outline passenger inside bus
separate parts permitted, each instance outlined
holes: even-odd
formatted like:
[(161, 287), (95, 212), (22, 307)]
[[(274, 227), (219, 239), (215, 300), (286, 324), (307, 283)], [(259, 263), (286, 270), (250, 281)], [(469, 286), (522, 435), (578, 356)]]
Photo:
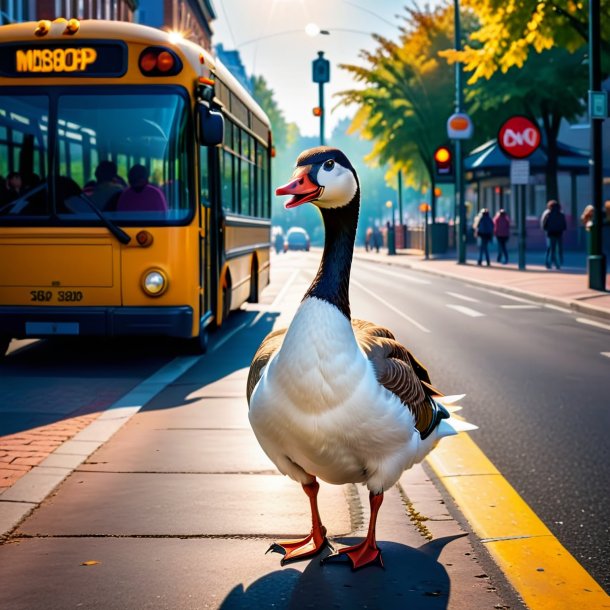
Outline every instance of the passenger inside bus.
[(107, 160), (103, 160), (98, 165), (95, 171), (96, 180), (93, 184), (85, 186), (84, 191), (100, 210), (115, 210), (117, 201), (123, 189), (117, 180), (117, 167), (114, 162)]
[(13, 171), (8, 174), (3, 191), (0, 196), (3, 203), (8, 203), (17, 199), (23, 195), (24, 191), (22, 188), (22, 179), (19, 172)]
[(116, 211), (155, 211), (168, 212), (168, 207), (167, 202), (163, 193), (159, 188), (150, 184), (148, 180), (149, 172), (145, 166), (136, 164), (129, 171), (128, 175), (129, 187), (120, 194), (116, 207)]

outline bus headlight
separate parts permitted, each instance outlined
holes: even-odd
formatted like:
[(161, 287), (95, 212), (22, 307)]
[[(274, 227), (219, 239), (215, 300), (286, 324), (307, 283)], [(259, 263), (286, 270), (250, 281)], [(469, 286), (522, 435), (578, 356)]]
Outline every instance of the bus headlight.
[(160, 270), (154, 269), (152, 270), (146, 271), (142, 278), (142, 288), (147, 295), (155, 297), (162, 295), (168, 289), (168, 279), (165, 273)]

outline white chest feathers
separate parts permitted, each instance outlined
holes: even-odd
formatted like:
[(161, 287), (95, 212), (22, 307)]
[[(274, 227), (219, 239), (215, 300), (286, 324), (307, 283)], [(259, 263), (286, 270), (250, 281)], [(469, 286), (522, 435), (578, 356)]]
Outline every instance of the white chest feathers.
[(403, 470), (419, 460), (420, 437), (415, 428), (413, 416), (397, 397), (378, 383), (371, 363), (358, 346), (349, 320), (334, 306), (318, 298), (308, 298), (301, 305), (285, 337), (282, 347), (270, 361), (251, 397), (249, 414), (252, 427), (262, 447), (280, 471), (303, 483), (309, 482), (312, 475), (336, 484), (364, 481), (377, 492), (395, 482)]

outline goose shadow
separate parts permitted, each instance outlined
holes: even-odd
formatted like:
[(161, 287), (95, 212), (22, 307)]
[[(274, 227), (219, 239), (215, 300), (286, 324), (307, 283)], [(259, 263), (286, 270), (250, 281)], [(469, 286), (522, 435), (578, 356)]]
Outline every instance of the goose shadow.
[[(318, 557), (312, 559), (302, 572), (290, 566), (267, 574), (255, 581), (246, 588), (241, 584), (235, 586), (218, 607), (222, 610), (240, 610), (248, 608), (300, 609), (305, 608), (378, 608), (402, 610), (406, 608), (440, 610), (447, 609), (451, 586), (450, 578), (445, 568), (438, 560), (441, 551), (447, 544), (465, 534), (436, 539), (418, 548), (412, 548), (399, 543), (383, 541), (379, 543), (383, 553), (385, 567), (373, 566), (353, 572), (348, 564), (340, 561), (321, 565)], [(352, 545), (360, 539), (344, 539), (340, 542)]]

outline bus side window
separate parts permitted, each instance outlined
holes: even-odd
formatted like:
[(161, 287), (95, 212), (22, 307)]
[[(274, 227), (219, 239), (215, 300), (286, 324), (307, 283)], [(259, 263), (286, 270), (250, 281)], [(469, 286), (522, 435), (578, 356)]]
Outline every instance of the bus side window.
[(209, 183), (209, 148), (203, 145), (199, 150), (199, 169), (200, 191), (200, 203), (208, 208), (210, 204)]

